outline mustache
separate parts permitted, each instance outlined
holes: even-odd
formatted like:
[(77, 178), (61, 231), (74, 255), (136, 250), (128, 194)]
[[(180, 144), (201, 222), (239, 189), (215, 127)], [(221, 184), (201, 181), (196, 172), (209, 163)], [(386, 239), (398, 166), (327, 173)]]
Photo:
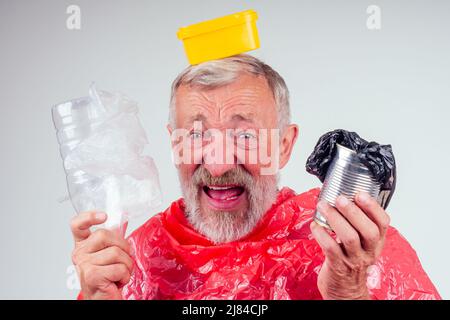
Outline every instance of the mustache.
[(209, 171), (202, 166), (200, 166), (194, 173), (191, 179), (192, 183), (197, 186), (218, 185), (238, 185), (244, 187), (248, 190), (254, 183), (254, 179), (252, 175), (247, 171), (240, 166), (238, 166), (226, 172), (222, 175), (218, 177), (213, 177)]

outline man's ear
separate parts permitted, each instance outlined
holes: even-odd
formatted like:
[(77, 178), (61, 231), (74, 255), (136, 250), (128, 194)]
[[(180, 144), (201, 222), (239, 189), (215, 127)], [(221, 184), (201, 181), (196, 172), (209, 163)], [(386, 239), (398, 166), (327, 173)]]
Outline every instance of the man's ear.
[(173, 142), (172, 137), (173, 129), (170, 124), (167, 124), (166, 128), (167, 128), (169, 134), (169, 138), (172, 148), (174, 145), (174, 140)]
[(298, 125), (294, 124), (290, 124), (292, 125), (287, 126), (283, 133), (281, 137), (280, 146), (279, 169), (282, 169), (288, 162), (290, 158), (293, 148), (298, 137), (299, 129)]

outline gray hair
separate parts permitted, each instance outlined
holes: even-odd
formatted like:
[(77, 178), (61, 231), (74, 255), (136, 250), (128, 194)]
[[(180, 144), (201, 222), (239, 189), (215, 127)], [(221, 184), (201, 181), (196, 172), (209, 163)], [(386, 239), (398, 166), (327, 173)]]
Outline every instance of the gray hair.
[(260, 60), (250, 55), (245, 54), (241, 54), (222, 59), (209, 61), (196, 65), (190, 66), (177, 76), (172, 85), (171, 92), (169, 118), (169, 122), (172, 128), (176, 128), (175, 121), (175, 98), (176, 90), (182, 85), (195, 85), (211, 89), (229, 84), (236, 80), (239, 75), (243, 72), (247, 72), (256, 76), (263, 76), (266, 80), (273, 94), (276, 103), (278, 115), (278, 127), (282, 132), (290, 122), (289, 92), (284, 80), (274, 69)]

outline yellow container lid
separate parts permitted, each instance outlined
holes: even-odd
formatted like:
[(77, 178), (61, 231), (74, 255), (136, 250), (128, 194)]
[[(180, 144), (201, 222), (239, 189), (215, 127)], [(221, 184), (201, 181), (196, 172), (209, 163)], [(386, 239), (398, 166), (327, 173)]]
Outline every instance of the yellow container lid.
[(257, 15), (256, 11), (252, 10), (247, 10), (240, 12), (236, 13), (213, 19), (194, 24), (184, 27), (179, 28), (177, 33), (177, 37), (181, 40), (195, 36), (205, 33), (216, 31), (220, 29), (230, 27), (236, 25), (245, 23), (248, 21), (257, 21)]
[(248, 51), (253, 50), (259, 47), (259, 40), (256, 26), (257, 14), (253, 9), (240, 12), (210, 20), (205, 21), (184, 27), (180, 28), (177, 33), (177, 37), (183, 42), (186, 54), (190, 63), (195, 64), (214, 59), (218, 59)]

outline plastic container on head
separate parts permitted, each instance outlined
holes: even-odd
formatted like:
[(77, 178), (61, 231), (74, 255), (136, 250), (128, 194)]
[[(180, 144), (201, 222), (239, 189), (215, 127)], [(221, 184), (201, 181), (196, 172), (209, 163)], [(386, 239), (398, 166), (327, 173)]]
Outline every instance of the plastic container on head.
[(212, 60), (219, 59), (238, 54), (259, 48), (260, 44), (256, 26), (257, 14), (254, 10), (247, 10), (241, 12), (206, 21), (180, 28), (177, 34), (178, 38), (183, 41), (184, 48), (190, 64), (193, 65)]

